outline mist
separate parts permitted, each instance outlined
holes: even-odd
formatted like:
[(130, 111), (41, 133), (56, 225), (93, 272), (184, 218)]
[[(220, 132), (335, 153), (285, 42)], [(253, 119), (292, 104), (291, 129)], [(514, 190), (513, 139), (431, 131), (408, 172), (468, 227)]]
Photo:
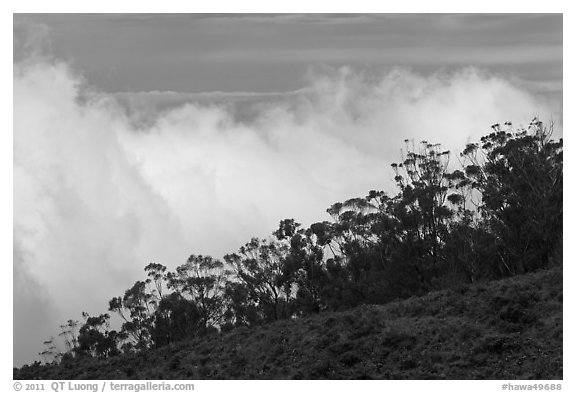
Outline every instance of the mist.
[(400, 160), (404, 139), (436, 141), (452, 151), (452, 164), (457, 165), (457, 152), (489, 131), (492, 123), (510, 121), (517, 127), (528, 124), (533, 117), (557, 121), (556, 131), (562, 133), (560, 103), (534, 95), (522, 83), (473, 68), (463, 68), (456, 71), (419, 74), (406, 69), (385, 69), (368, 73), (352, 67), (317, 67), (309, 71), (300, 90), (270, 94), (201, 94), (182, 92), (143, 92), (107, 93), (83, 79), (81, 71), (55, 59), (37, 58), (14, 63), (14, 366), (37, 359), (44, 340), (59, 333), (58, 326), (69, 319), (80, 319), (81, 312), (106, 313), (108, 301), (145, 276), (143, 267), (150, 262), (162, 263), (171, 269), (185, 262), (189, 254), (207, 254), (218, 258), (235, 251), (252, 237), (267, 237), (283, 218), (294, 218), (305, 225), (330, 218), (324, 210), (335, 202), (366, 194), (371, 188), (395, 192), (390, 164)]

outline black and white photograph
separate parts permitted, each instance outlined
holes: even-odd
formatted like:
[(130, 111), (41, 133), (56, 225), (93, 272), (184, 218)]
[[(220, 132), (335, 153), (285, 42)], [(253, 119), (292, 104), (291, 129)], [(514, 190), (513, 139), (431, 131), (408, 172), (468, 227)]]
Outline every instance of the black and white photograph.
[(255, 380), (499, 380), (490, 392), (546, 383), (546, 390), (561, 390), (564, 377), (563, 317), (563, 13), (333, 13), (13, 13), (13, 369), (12, 380), (152, 381)]

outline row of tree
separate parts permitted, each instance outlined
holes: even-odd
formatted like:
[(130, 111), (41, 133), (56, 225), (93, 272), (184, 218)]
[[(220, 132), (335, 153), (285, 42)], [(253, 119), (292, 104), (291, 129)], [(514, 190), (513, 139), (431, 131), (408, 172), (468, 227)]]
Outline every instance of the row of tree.
[[(223, 262), (209, 256), (193, 255), (173, 272), (160, 264), (152, 263), (145, 267), (147, 279), (136, 283), (121, 296), (109, 300), (109, 312), (118, 314), (123, 323), (119, 331), (109, 329), (110, 314), (91, 316), (84, 314), (84, 324), (71, 320), (61, 328), (66, 347), (65, 358), (81, 355), (104, 357), (166, 345), (179, 340), (243, 326), (252, 326), (287, 318), (295, 318), (326, 311), (344, 310), (362, 304), (381, 304), (397, 298), (419, 295), (431, 290), (518, 274), (562, 262), (563, 164), (563, 142), (552, 139), (552, 126), (546, 128), (535, 118), (527, 129), (511, 132), (511, 123), (492, 125), (493, 131), (474, 144), (468, 144), (460, 155), (461, 169), (449, 169), (449, 152), (425, 141), (416, 146), (408, 141), (401, 162), (392, 164), (398, 191), (394, 196), (381, 191), (370, 191), (367, 196), (333, 204), (327, 211), (333, 220), (315, 223), (305, 229), (293, 219), (282, 220), (270, 239), (254, 238), (237, 252), (225, 256)], [(44, 356), (56, 353), (53, 341), (48, 341)]]

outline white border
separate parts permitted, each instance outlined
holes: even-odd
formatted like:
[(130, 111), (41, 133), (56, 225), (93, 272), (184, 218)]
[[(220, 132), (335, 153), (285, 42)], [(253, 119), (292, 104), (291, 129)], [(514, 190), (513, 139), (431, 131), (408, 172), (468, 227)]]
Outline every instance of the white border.
[[(102, 0), (88, 3), (57, 0), (33, 0), (19, 1), (11, 0), (3, 3), (0, 24), (3, 59), (2, 120), (0, 166), (2, 184), (11, 186), (2, 188), (1, 243), (2, 271), (5, 283), (2, 287), (3, 308), (10, 317), (10, 321), (1, 325), (4, 339), (4, 347), (2, 353), (2, 391), (12, 391), (12, 271), (10, 262), (12, 258), (12, 233), (13, 179), (13, 145), (12, 136), (13, 122), (11, 58), (13, 13), (106, 12), (120, 13), (153, 12), (190, 12), (255, 13), (266, 12), (331, 13), (335, 12), (366, 13), (394, 12), (446, 13), (564, 13), (564, 59), (566, 72), (564, 76), (564, 105), (571, 108), (574, 82), (573, 72), (576, 68), (573, 57), (574, 17), (568, 1), (511, 1), (507, 2), (494, 0), (468, 2), (454, 1), (427, 1), (423, 0), (378, 2), (367, 0), (342, 1), (338, 4), (300, 0), (278, 4), (262, 1), (175, 1), (121, 2), (117, 0)], [(227, 390), (231, 389), (242, 392), (267, 391), (272, 387), (275, 392), (290, 391), (297, 389), (314, 390), (348, 391), (354, 389), (397, 392), (403, 391), (450, 392), (488, 392), (501, 390), (501, 385), (506, 382), (519, 383), (523, 381), (356, 381), (342, 382), (332, 381), (272, 382), (238, 381), (232, 382), (196, 381), (198, 391)], [(569, 249), (574, 233), (572, 227), (574, 208), (569, 200), (566, 206), (565, 261), (564, 312), (564, 332), (569, 332), (564, 338), (564, 372), (563, 391), (573, 391), (574, 359), (573, 355), (575, 326), (573, 307), (574, 294), (572, 281), (574, 269), (570, 258), (574, 253)], [(572, 148), (573, 119), (570, 111), (564, 111), (563, 128), (569, 154)], [(568, 153), (566, 162), (566, 196), (572, 196), (573, 160)]]

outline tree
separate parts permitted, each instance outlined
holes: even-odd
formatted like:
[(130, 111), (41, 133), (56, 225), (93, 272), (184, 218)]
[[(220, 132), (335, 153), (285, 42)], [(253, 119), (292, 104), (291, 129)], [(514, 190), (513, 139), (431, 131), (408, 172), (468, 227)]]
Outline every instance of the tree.
[[(498, 248), (496, 253), (500, 275), (510, 275), (525, 272), (548, 264), (561, 243), (562, 236), (563, 188), (563, 140), (556, 141), (552, 139), (553, 127), (545, 128), (538, 119), (534, 119), (527, 130), (523, 129), (513, 133), (502, 129), (498, 123), (492, 126), (494, 132), (482, 138), (480, 143), (469, 144), (462, 154), (468, 164), (465, 169), (473, 187), (481, 194), (480, 212), (497, 239)], [(504, 125), (511, 127), (511, 122)]]
[(251, 291), (243, 282), (229, 281), (225, 285), (224, 295), (225, 299), (224, 308), (225, 306), (224, 318), (225, 322), (222, 327), (223, 330), (230, 330), (236, 327), (255, 325), (261, 323), (264, 318), (260, 309), (258, 295), (255, 291)]
[(197, 335), (204, 327), (201, 313), (196, 304), (192, 301), (183, 297), (179, 292), (173, 292), (161, 299), (158, 308), (155, 313), (155, 323), (151, 331), (151, 338), (155, 346), (158, 347), (190, 337)]
[(230, 272), (225, 270), (222, 262), (209, 256), (195, 255), (191, 255), (185, 264), (178, 266), (175, 273), (169, 273), (168, 276), (169, 287), (175, 291), (183, 298), (188, 300), (194, 304), (199, 314), (200, 329), (204, 331), (218, 327), (223, 322), (224, 306), (223, 308), (224, 296), (224, 285)]
[(238, 253), (229, 254), (224, 257), (225, 261), (234, 269), (236, 277), (246, 288), (246, 299), (252, 302), (257, 307), (262, 322), (282, 319), (291, 316), (290, 306), (293, 299), (292, 280), (285, 272), (283, 268), (285, 259), (288, 251), (286, 245), (276, 241), (270, 241), (254, 238), (240, 249)]
[(451, 177), (448, 173), (449, 151), (443, 151), (439, 144), (432, 144), (422, 140), (418, 152), (406, 139), (407, 153), (405, 158), (401, 164), (391, 164), (396, 174), (395, 179), (401, 193), (395, 208), (394, 214), (399, 220), (405, 236), (405, 243), (411, 246), (414, 257), (418, 258), (421, 262), (423, 270), (421, 274), (424, 279), (431, 277), (438, 278), (439, 265), (442, 261), (442, 244), (447, 233), (448, 223), (453, 214), (452, 210), (446, 205), (448, 192), (452, 185), (450, 181)]
[(152, 293), (148, 292), (146, 287), (147, 283), (144, 281), (137, 281), (131, 288), (126, 291), (123, 297), (116, 297), (110, 300), (109, 305), (109, 311), (113, 311), (118, 313), (124, 322), (121, 330), (122, 338), (131, 338), (136, 349), (148, 348), (152, 345), (151, 334), (154, 322), (154, 314), (158, 304), (156, 296)]
[(51, 337), (50, 339), (43, 342), (45, 349), (39, 353), (43, 360), (46, 364), (57, 362), (61, 354), (59, 352), (54, 341), (54, 337)]
[[(317, 235), (313, 230), (301, 228), (301, 224), (297, 223), (294, 219), (285, 219), (280, 222), (278, 230), (273, 233), (278, 242), (283, 243), (287, 248), (287, 252), (283, 261), (283, 274), (286, 280), (293, 283), (296, 293), (292, 308), (296, 314), (303, 315), (319, 312), (327, 308), (327, 304), (322, 298), (322, 292), (328, 281), (327, 273), (323, 264), (324, 254), (323, 249), (326, 245), (326, 238)], [(314, 228), (318, 229), (318, 223)]]
[(78, 344), (77, 329), (79, 322), (75, 320), (69, 319), (66, 324), (60, 325), (62, 332), (58, 335), (63, 338), (67, 354), (68, 353), (72, 352), (77, 348)]
[(117, 346), (118, 339), (116, 330), (109, 330), (109, 322), (110, 316), (106, 313), (92, 318), (87, 312), (82, 312), (85, 319), (85, 324), (79, 329), (78, 345), (75, 351), (82, 354), (87, 354), (93, 357), (105, 358), (119, 354)]
[(146, 281), (147, 284), (154, 283), (155, 288), (151, 293), (156, 297), (159, 302), (163, 297), (164, 287), (168, 279), (167, 269), (164, 265), (156, 263), (150, 263), (143, 269), (147, 272), (148, 278)]

